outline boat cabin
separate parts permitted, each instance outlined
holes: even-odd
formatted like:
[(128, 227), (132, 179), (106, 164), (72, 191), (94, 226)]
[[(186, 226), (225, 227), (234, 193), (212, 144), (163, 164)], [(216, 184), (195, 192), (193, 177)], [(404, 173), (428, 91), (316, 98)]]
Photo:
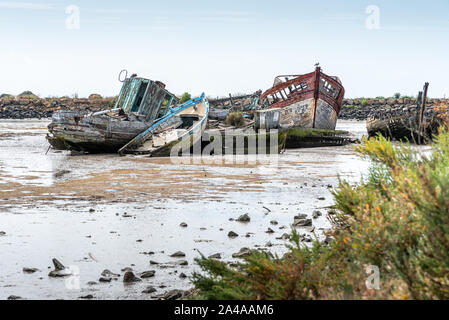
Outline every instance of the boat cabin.
[(124, 113), (128, 114), (132, 113), (143, 121), (152, 122), (165, 116), (170, 110), (178, 105), (179, 99), (174, 95), (165, 89), (165, 85), (161, 82), (134, 76), (124, 79), (120, 94), (114, 108), (123, 110)]

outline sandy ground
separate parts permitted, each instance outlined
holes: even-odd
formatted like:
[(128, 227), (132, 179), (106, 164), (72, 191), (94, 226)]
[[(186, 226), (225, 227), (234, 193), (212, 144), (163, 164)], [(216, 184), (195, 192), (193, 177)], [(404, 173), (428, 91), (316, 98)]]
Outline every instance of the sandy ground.
[[(116, 155), (90, 155), (74, 156), (69, 153), (49, 151), (45, 137), (47, 120), (22, 120), (0, 122), (0, 300), (13, 295), (29, 299), (76, 299), (90, 294), (96, 299), (149, 299), (172, 289), (188, 289), (192, 287), (188, 277), (199, 268), (194, 263), (200, 252), (207, 256), (220, 252), (224, 261), (234, 262), (232, 255), (243, 247), (264, 249), (279, 254), (285, 252), (286, 240), (276, 239), (290, 232), (294, 216), (303, 213), (311, 217), (314, 210), (320, 210), (324, 215), (313, 221), (316, 236), (323, 238), (322, 231), (330, 226), (326, 218), (326, 207), (333, 204), (331, 188), (338, 185), (338, 176), (357, 183), (369, 164), (356, 156), (351, 146), (293, 150), (289, 150), (272, 161), (235, 163), (230, 158), (218, 159), (191, 159), (193, 163), (176, 164), (169, 159), (137, 157), (120, 157)], [(122, 268), (131, 267), (138, 276), (142, 271), (156, 270), (155, 276), (132, 285), (125, 285), (121, 279), (107, 283), (98, 283), (104, 269), (123, 275)], [(67, 279), (47, 277), (55, 257), (77, 274)], [(361, 137), (365, 131), (365, 122), (340, 121), (337, 128), (350, 131)], [(178, 250), (186, 253), (187, 266), (175, 265), (181, 259), (169, 257)], [(252, 217), (249, 223), (230, 221), (245, 213)], [(141, 293), (149, 285), (158, 290), (150, 295)], [(24, 273), (23, 267), (39, 269), (34, 274)], [(232, 240), (227, 236), (231, 230), (240, 236)], [(224, 160), (220, 163), (210, 164), (211, 160)], [(160, 265), (151, 265), (150, 260), (157, 261)], [(188, 223), (186, 229), (179, 225), (183, 222)], [(271, 227), (276, 233), (265, 233)], [(306, 229), (297, 229), (301, 233), (307, 233)], [(180, 279), (181, 272), (188, 276)], [(278, 225), (270, 224), (274, 219)]]

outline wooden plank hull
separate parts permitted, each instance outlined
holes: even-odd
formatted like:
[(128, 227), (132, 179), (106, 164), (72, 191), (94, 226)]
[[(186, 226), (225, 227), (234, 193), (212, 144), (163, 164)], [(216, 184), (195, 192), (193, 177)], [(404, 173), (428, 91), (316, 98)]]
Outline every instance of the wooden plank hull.
[(125, 144), (150, 126), (150, 123), (139, 121), (126, 121), (122, 118), (116, 118), (106, 114), (94, 115), (88, 115), (73, 111), (60, 111), (53, 114), (52, 122), (49, 126), (49, 132), (47, 139), (53, 148), (60, 150), (72, 150), (93, 153), (103, 153), (116, 152)]
[(318, 99), (317, 103), (315, 99), (311, 98), (306, 100), (300, 101), (288, 106), (284, 107), (281, 112), (280, 125), (281, 129), (300, 128), (314, 128), (330, 130), (334, 130), (337, 122), (337, 112), (325, 100)]
[(281, 128), (285, 129), (294, 128), (310, 128), (331, 130), (335, 129), (337, 120), (341, 107), (345, 91), (340, 81), (337, 77), (328, 76), (321, 72), (321, 68), (317, 67), (315, 72), (303, 75), (285, 76), (278, 76), (272, 88), (263, 93), (260, 99), (260, 109), (272, 109), (277, 108), (282, 109), (280, 124)]

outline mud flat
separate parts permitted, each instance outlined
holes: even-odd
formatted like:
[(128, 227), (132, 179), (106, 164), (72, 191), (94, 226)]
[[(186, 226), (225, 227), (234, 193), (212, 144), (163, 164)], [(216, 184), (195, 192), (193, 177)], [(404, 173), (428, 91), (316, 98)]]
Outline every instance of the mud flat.
[[(312, 222), (317, 237), (324, 238), (322, 231), (330, 226), (326, 218), (327, 207), (333, 204), (331, 189), (338, 184), (338, 176), (357, 183), (369, 164), (356, 156), (351, 146), (287, 150), (273, 160), (230, 158), (191, 159), (183, 163), (172, 162), (170, 158), (122, 157), (115, 155), (87, 155), (75, 156), (65, 152), (47, 152), (48, 146), (45, 137), (47, 120), (0, 120), (0, 252), (0, 299), (16, 296), (31, 299), (153, 299), (173, 289), (187, 290), (192, 287), (188, 277), (198, 268), (193, 261), (200, 252), (207, 256), (219, 254), (223, 261), (234, 262), (238, 259), (232, 256), (243, 248), (258, 248), (281, 254), (285, 251), (286, 240), (282, 236), (289, 233), (295, 216), (305, 214)], [(54, 269), (52, 261), (55, 257), (74, 273), (73, 277), (55, 278), (47, 276)], [(338, 129), (352, 132), (360, 136), (365, 134), (365, 122), (339, 121)], [(122, 282), (128, 267), (143, 281), (128, 283)], [(121, 276), (111, 276), (110, 282), (100, 282), (104, 269)], [(299, 227), (298, 232), (312, 235), (311, 229)], [(244, 214), (249, 215), (250, 221), (236, 221)], [(321, 216), (312, 213), (317, 210), (321, 212)]]

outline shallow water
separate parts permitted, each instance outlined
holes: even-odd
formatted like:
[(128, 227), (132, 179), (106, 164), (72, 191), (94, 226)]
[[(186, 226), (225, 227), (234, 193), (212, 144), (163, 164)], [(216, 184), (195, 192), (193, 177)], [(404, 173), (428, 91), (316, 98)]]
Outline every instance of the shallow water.
[[(330, 226), (326, 218), (326, 207), (333, 204), (330, 186), (337, 186), (339, 176), (355, 184), (370, 165), (354, 153), (352, 146), (289, 150), (269, 163), (221, 163), (211, 164), (194, 159), (197, 163), (174, 164), (169, 158), (121, 157), (114, 155), (87, 155), (75, 156), (68, 153), (49, 150), (45, 139), (47, 120), (21, 120), (17, 121), (0, 121), (0, 230), (7, 234), (0, 237), (0, 300), (12, 295), (30, 299), (74, 299), (90, 294), (97, 299), (147, 299), (172, 289), (187, 289), (193, 287), (188, 279), (179, 279), (180, 272), (190, 276), (197, 268), (194, 262), (200, 252), (206, 256), (221, 252), (224, 261), (236, 261), (230, 256), (244, 247), (263, 248), (279, 255), (285, 252), (286, 241), (275, 239), (289, 232), (294, 216), (300, 213), (312, 215), (313, 210), (320, 210), (324, 215), (314, 221), (316, 236), (323, 238), (322, 231)], [(89, 281), (98, 281), (104, 268), (121, 275), (124, 267), (132, 267), (136, 274), (149, 270), (156, 270), (156, 276), (133, 285), (125, 285), (120, 280), (88, 286)], [(68, 279), (53, 279), (48, 277), (52, 258), (56, 258), (68, 267), (79, 271), (79, 275)], [(365, 133), (365, 123), (356, 121), (339, 121), (338, 129), (347, 130), (360, 137)], [(179, 250), (185, 252), (189, 266), (150, 265), (149, 260), (165, 263), (177, 261), (169, 255)], [(237, 218), (244, 213), (250, 214), (251, 222), (245, 224), (228, 220)], [(140, 292), (148, 286), (154, 286), (158, 291), (150, 296)], [(23, 274), (22, 267), (39, 268), (38, 273)], [(234, 239), (227, 238), (230, 230), (240, 235)], [(270, 235), (264, 231), (271, 227), (276, 233)], [(181, 222), (188, 223), (188, 228), (179, 227)], [(269, 224), (275, 219), (279, 225)], [(267, 242), (271, 242), (274, 246), (266, 247)], [(306, 233), (305, 229), (297, 229), (301, 233)], [(152, 251), (153, 255), (143, 254)], [(223, 160), (215, 158), (205, 160)]]

